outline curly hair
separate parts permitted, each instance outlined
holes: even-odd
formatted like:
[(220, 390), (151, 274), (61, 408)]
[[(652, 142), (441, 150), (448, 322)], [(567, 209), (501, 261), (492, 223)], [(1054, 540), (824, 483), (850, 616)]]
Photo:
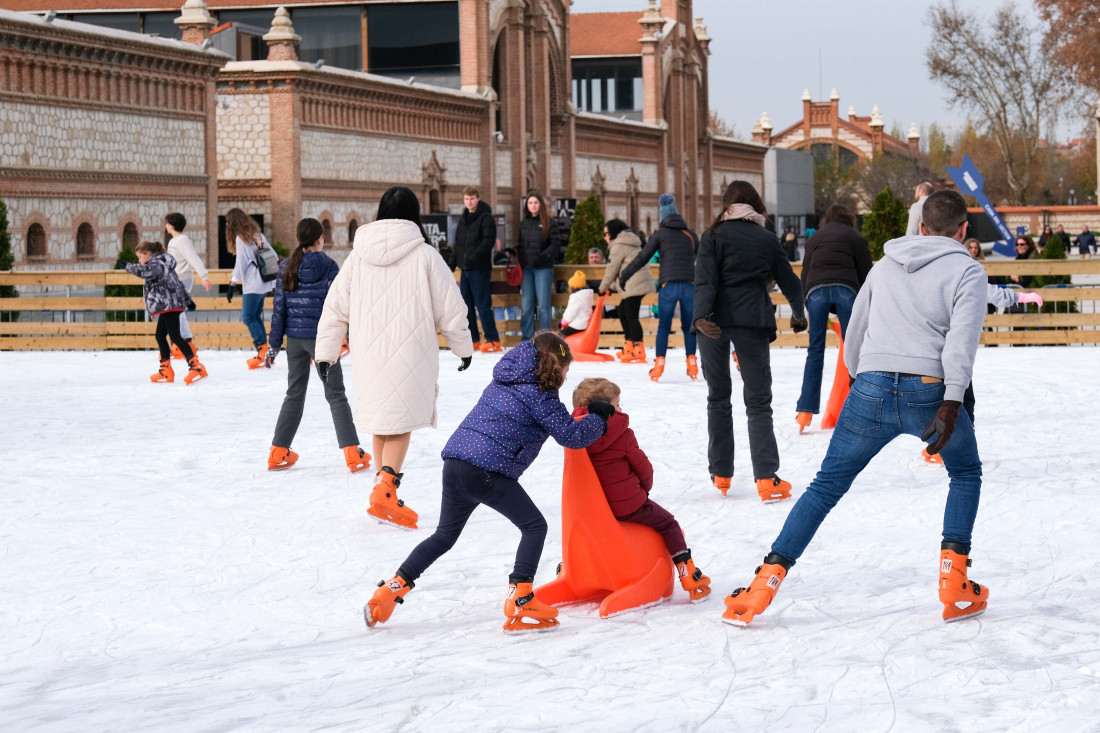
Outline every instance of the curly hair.
[(536, 368), (536, 379), (540, 390), (544, 392), (556, 392), (565, 382), (565, 370), (573, 361), (572, 353), (567, 343), (558, 335), (549, 331), (542, 331), (534, 335), (532, 342), (538, 352), (538, 360)]
[(600, 400), (611, 403), (620, 396), (621, 391), (618, 385), (605, 378), (587, 378), (582, 380), (573, 393), (572, 399), (574, 408), (587, 405), (594, 400)]

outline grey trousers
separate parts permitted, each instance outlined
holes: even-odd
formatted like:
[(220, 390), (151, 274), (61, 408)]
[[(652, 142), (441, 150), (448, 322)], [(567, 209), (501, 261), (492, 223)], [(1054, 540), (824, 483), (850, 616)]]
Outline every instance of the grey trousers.
[(743, 383), (743, 398), (746, 410), (749, 446), (755, 480), (775, 477), (779, 467), (779, 456), (773, 428), (769, 333), (766, 329), (744, 328), (723, 328), (721, 337), (715, 340), (698, 333), (698, 349), (708, 390), (707, 410), (708, 420), (708, 452), (709, 472), (713, 475), (731, 478), (734, 474), (734, 440), (731, 399), (732, 393), (730, 343), (734, 344), (740, 366), (740, 376)]
[[(315, 351), (315, 339), (299, 339), (287, 336), (285, 354), (288, 367), (288, 389), (278, 419), (272, 445), (289, 449), (300, 424), (303, 413), (306, 393), (311, 371), (311, 364)], [(327, 381), (324, 385), (325, 397), (329, 403), (340, 448), (359, 445), (359, 441), (353, 420), (351, 409), (345, 394), (341, 365), (339, 361), (330, 368)]]

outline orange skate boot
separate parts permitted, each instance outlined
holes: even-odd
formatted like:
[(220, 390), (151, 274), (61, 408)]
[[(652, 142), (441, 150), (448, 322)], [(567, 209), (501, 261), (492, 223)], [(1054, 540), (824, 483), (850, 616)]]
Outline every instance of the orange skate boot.
[(635, 347), (635, 342), (631, 341), (625, 341), (623, 349), (615, 353), (615, 355), (618, 360), (625, 362), (630, 359), (633, 355)]
[(730, 488), (732, 478), (713, 475), (711, 477), (713, 485), (722, 492), (723, 497), (726, 497), (727, 493)]
[(263, 343), (257, 347), (257, 354), (255, 357), (249, 358), (246, 362), (250, 370), (258, 369), (264, 366), (266, 354), (269, 348), (268, 343)]
[(502, 351), (501, 343), (498, 341), (486, 341), (480, 348), (480, 353), (498, 353)]
[(366, 469), (370, 467), (371, 456), (358, 446), (349, 446), (342, 449), (348, 467), (352, 473), (358, 472)]
[(926, 463), (942, 465), (943, 464), (942, 457), (938, 454), (929, 454), (926, 446), (922, 451), (922, 456)]
[(756, 569), (756, 576), (748, 588), (738, 588), (725, 599), (726, 608), (722, 618), (724, 623), (739, 626), (747, 626), (755, 616), (763, 612), (770, 604), (793, 563), (778, 554), (770, 553), (764, 560), (763, 564)]
[(391, 467), (384, 465), (376, 475), (376, 483), (370, 497), (370, 503), (367, 513), (380, 522), (391, 524), (405, 530), (417, 529), (418, 514), (397, 498), (397, 489), (400, 485), (403, 474), (395, 473)]
[(184, 358), (182, 352), (177, 345), (173, 343), (171, 347), (170, 355), (172, 360), (180, 360)]
[(169, 360), (160, 361), (160, 368), (158, 372), (150, 376), (150, 381), (156, 383), (174, 383), (174, 371)]
[(630, 357), (623, 359), (623, 363), (646, 363), (646, 358), (644, 342), (639, 341), (634, 343), (634, 349)]
[(699, 371), (697, 360), (695, 355), (688, 355), (686, 358), (687, 363), (686, 372), (688, 377), (693, 380), (697, 380)]
[(737, 371), (740, 372), (741, 370), (738, 357), (737, 358), (736, 352), (732, 352), (731, 357), (735, 364)]
[(472, 345), (473, 352), (477, 353), (480, 352), (481, 348), (481, 342), (479, 341), (474, 341), (473, 340)]
[(281, 470), (289, 467), (295, 464), (299, 458), (299, 454), (287, 448), (272, 446), (269, 454), (268, 465), (268, 470)]
[(697, 603), (706, 599), (711, 593), (710, 583), (711, 579), (695, 567), (690, 551), (689, 549), (673, 558), (680, 582), (684, 590), (688, 592), (692, 603)]
[[(533, 577), (509, 577), (510, 587), (504, 606), (504, 613), (508, 620), (502, 627), (505, 633), (541, 632), (558, 628), (558, 609), (543, 604), (536, 599), (532, 587)], [(524, 619), (529, 619), (531, 623), (525, 622)]]
[(189, 370), (184, 380), (187, 385), (191, 385), (208, 377), (208, 373), (204, 366), (198, 361), (197, 356), (193, 356), (188, 363)]
[(350, 345), (346, 336), (343, 340), (339, 354), (337, 359), (347, 356), (350, 352)]
[(802, 411), (796, 413), (796, 422), (799, 426), (799, 434), (801, 434), (805, 428), (809, 427), (812, 420), (813, 414), (809, 412), (800, 412)]
[(403, 603), (403, 598), (414, 586), (413, 581), (406, 581), (399, 573), (388, 581), (379, 581), (378, 588), (364, 608), (364, 618), (368, 627), (373, 628), (376, 624), (386, 622), (394, 611), (396, 604)]
[(979, 615), (986, 610), (989, 594), (989, 589), (967, 579), (967, 569), (971, 562), (968, 556), (968, 548), (959, 542), (941, 542), (941, 562), (939, 586), (939, 599), (944, 605), (942, 616), (946, 622), (953, 622)]
[(654, 367), (649, 372), (649, 376), (652, 381), (658, 382), (663, 373), (666, 359), (665, 357), (655, 357)]
[(790, 492), (792, 487), (790, 483), (782, 480), (777, 477), (756, 480), (756, 484), (759, 496), (764, 503), (772, 503), (787, 499), (791, 496)]

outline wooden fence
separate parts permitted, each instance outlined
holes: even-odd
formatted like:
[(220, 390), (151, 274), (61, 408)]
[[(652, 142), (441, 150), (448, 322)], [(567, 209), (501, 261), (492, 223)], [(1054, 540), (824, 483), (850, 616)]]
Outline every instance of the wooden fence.
[[(155, 324), (145, 321), (109, 321), (104, 318), (109, 311), (143, 311), (143, 298), (72, 295), (72, 290), (100, 290), (109, 285), (141, 285), (141, 280), (121, 270), (101, 271), (34, 271), (0, 272), (0, 285), (12, 285), (25, 289), (23, 298), (0, 298), (0, 350), (152, 349)], [(1077, 313), (996, 314), (987, 316), (983, 344), (1100, 344), (1100, 317), (1096, 305), (1100, 298), (1100, 286), (1079, 285), (1066, 287), (1049, 287), (1038, 290), (1048, 303), (1078, 303)], [(196, 314), (190, 319), (192, 330), (201, 348), (251, 349), (252, 342), (239, 318), (240, 300), (228, 303), (223, 295), (204, 296), (199, 288)], [(1066, 260), (992, 261), (984, 263), (989, 275), (1100, 275), (1099, 260)], [(790, 332), (788, 319), (790, 311), (782, 294), (774, 293), (771, 298), (778, 307), (776, 347), (807, 346), (807, 335)], [(623, 342), (618, 319), (604, 319), (600, 344), (602, 348), (619, 347)], [(579, 268), (589, 279), (598, 280), (604, 275), (604, 266), (557, 266), (555, 279), (566, 280)], [(496, 321), (505, 347), (519, 342), (519, 319), (508, 318)], [(493, 306), (519, 310), (519, 292), (493, 294)], [(646, 345), (653, 346), (658, 323), (656, 317), (641, 318)], [(230, 270), (213, 270), (209, 277), (216, 286), (229, 283)], [(668, 345), (682, 348), (683, 337), (676, 317)], [(553, 306), (564, 308), (569, 295), (557, 292), (552, 299)], [(504, 283), (504, 268), (493, 268), (493, 283)], [(657, 304), (656, 293), (643, 298), (643, 307)], [(605, 304), (614, 307), (620, 299), (614, 294)], [(16, 322), (9, 320), (15, 312), (27, 315)], [(835, 336), (829, 332), (829, 343), (835, 346)], [(264, 309), (270, 314), (270, 298)], [(212, 322), (211, 316), (226, 319)]]

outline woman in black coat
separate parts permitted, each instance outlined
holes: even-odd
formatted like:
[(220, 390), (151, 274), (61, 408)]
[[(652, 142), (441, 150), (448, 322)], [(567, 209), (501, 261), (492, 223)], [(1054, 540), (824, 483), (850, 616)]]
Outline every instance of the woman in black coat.
[(553, 329), (551, 303), (554, 279), (554, 270), (558, 249), (558, 234), (556, 221), (550, 217), (547, 205), (538, 191), (531, 190), (525, 200), (517, 247), (523, 278), (521, 286), (521, 330), (524, 341), (533, 338), (535, 331), (535, 307), (537, 299), (540, 330)]
[(723, 195), (722, 210), (710, 228), (701, 236), (695, 272), (694, 328), (701, 337), (698, 346), (708, 387), (708, 451), (709, 471), (715, 486), (725, 495), (733, 475), (734, 446), (731, 403), (730, 342), (736, 348), (744, 390), (750, 450), (757, 489), (762, 501), (769, 502), (789, 497), (791, 484), (778, 478), (779, 458), (773, 427), (771, 400), (770, 343), (776, 339), (776, 323), (770, 296), (769, 281), (776, 281), (792, 308), (791, 327), (796, 333), (807, 329), (801, 286), (775, 236), (765, 228), (766, 208), (754, 187), (746, 181), (733, 181)]

